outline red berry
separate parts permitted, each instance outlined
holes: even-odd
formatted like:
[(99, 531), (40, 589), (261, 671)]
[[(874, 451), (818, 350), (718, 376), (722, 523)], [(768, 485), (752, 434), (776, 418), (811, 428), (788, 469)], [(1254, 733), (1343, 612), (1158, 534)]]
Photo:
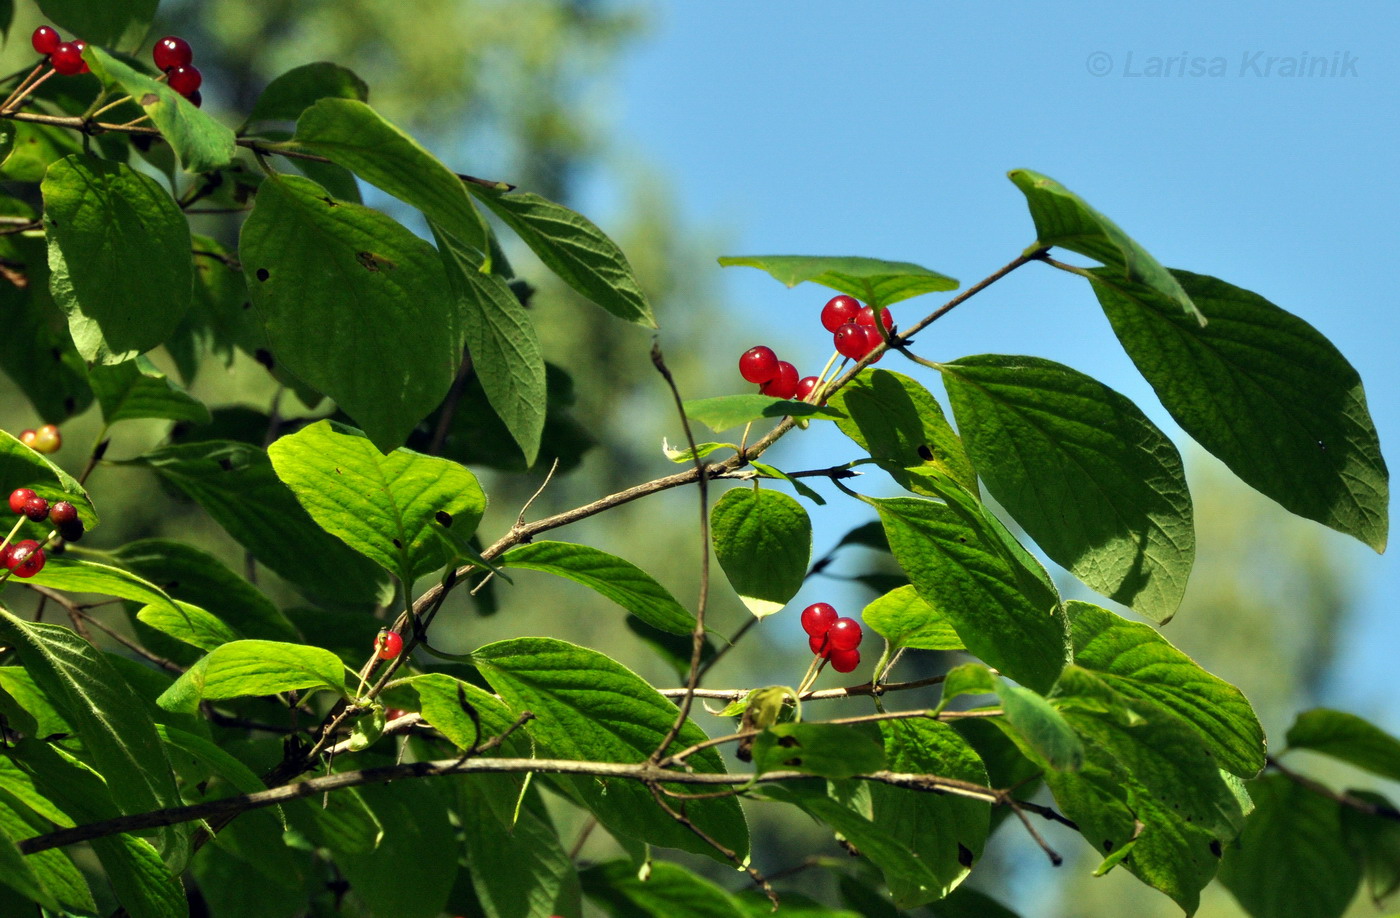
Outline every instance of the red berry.
[(760, 345), (749, 349), (741, 355), (739, 362), (740, 375), (748, 382), (758, 384), (766, 383), (778, 374), (779, 364), (773, 349)]
[(831, 650), (828, 637), (824, 635), (813, 635), (809, 636), (809, 647), (812, 653), (819, 656), (829, 656)]
[(13, 546), (5, 565), (13, 571), (15, 576), (26, 578), (32, 577), (41, 571), (46, 561), (45, 555), (38, 542), (34, 540), (25, 540)]
[(858, 647), (863, 637), (863, 631), (860, 624), (856, 620), (849, 618), (839, 618), (832, 624), (827, 636), (834, 650), (851, 651)]
[(78, 512), (75, 506), (67, 501), (56, 501), (50, 508), (50, 519), (57, 526), (67, 525), (78, 521)]
[(49, 505), (46, 499), (38, 496), (28, 498), (23, 507), (23, 514), (32, 521), (37, 522), (41, 522), (49, 517)]
[(52, 54), (61, 43), (61, 38), (58, 32), (48, 25), (42, 25), (33, 32), (31, 40), (34, 50), (40, 54), (47, 55)]
[(379, 659), (386, 660), (394, 659), (401, 653), (403, 646), (403, 637), (396, 632), (385, 629), (380, 632), (375, 641), (376, 654)]
[(798, 372), (793, 364), (781, 360), (778, 364), (778, 371), (776, 376), (760, 386), (760, 392), (765, 395), (786, 399), (791, 399), (796, 395), (798, 384)]
[(200, 88), (202, 81), (202, 75), (198, 69), (191, 65), (183, 65), (175, 68), (168, 73), (168, 85), (181, 95), (188, 97)]
[(23, 512), (26, 502), (37, 495), (33, 490), (26, 488), (17, 488), (9, 495), (9, 505), (12, 512), (18, 514)]
[(188, 95), (188, 101), (197, 108), (202, 107), (202, 95), (200, 91), (196, 90)]
[(182, 38), (174, 36), (167, 36), (156, 43), (152, 51), (153, 60), (157, 68), (164, 72), (190, 64), (193, 56), (191, 47), (187, 41)]
[[(51, 454), (56, 452), (62, 447), (62, 438), (58, 426), (51, 424), (45, 424), (35, 431), (31, 442), (26, 443), (38, 453)], [(23, 433), (20, 438), (23, 440)]]
[(839, 673), (849, 673), (859, 665), (860, 659), (859, 651), (855, 650), (845, 651), (833, 648), (829, 655), (830, 666)]
[(801, 624), (805, 632), (814, 637), (823, 637), (839, 617), (834, 607), (826, 603), (819, 602), (808, 606), (801, 613)]
[(846, 323), (836, 330), (833, 338), (835, 349), (843, 356), (851, 359), (858, 360), (868, 352), (869, 348), (863, 326), (859, 326), (854, 323)]
[(816, 387), (819, 379), (815, 376), (808, 376), (799, 380), (794, 398), (798, 400), (805, 401), (809, 400), (809, 397)]
[(66, 42), (60, 44), (50, 55), (50, 62), (56, 72), (65, 75), (74, 75), (82, 73), (87, 66), (82, 57), (83, 47), (80, 42)]
[[(880, 335), (880, 331), (873, 326), (859, 326), (863, 329), (867, 345), (867, 354), (881, 346), (884, 342)], [(873, 360), (872, 363), (878, 362), (884, 357), (883, 353)]]
[[(867, 306), (861, 309), (854, 320), (857, 324), (874, 327), (875, 323), (875, 319), (873, 307)], [(887, 330), (893, 327), (891, 312), (887, 308), (881, 310), (881, 315), (884, 326)]]
[(852, 297), (843, 294), (830, 299), (823, 308), (821, 315), (822, 326), (833, 333), (844, 324), (855, 320), (861, 309), (860, 303)]

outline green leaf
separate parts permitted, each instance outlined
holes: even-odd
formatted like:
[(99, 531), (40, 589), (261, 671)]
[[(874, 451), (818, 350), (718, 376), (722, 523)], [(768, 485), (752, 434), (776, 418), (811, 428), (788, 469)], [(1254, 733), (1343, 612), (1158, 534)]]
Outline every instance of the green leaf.
[(170, 615), (179, 616), (181, 612), (166, 593), (155, 585), (125, 570), (96, 562), (73, 558), (60, 557), (49, 560), (41, 571), (31, 579), (30, 583), (70, 592), (103, 594), (160, 606)]
[(156, 181), (122, 164), (75, 154), (51, 165), (42, 182), (52, 297), (66, 313), (77, 350), (88, 362), (119, 363), (159, 345), (176, 328), (189, 306), (192, 287), (191, 244), (187, 220), (169, 195)]
[[(8, 806), (4, 796), (0, 794), (0, 883), (7, 885), (27, 898), (52, 911), (57, 911), (61, 908), (54, 894), (40, 876), (40, 865), (36, 862), (25, 858), (18, 849), (16, 842), (33, 834), (33, 830), (17, 812)], [(53, 855), (57, 852), (42, 852)]]
[(1075, 663), (1094, 672), (1114, 690), (1137, 703), (1167, 710), (1193, 729), (1218, 761), (1220, 767), (1242, 777), (1251, 777), (1265, 766), (1265, 743), (1263, 729), (1248, 700), (1239, 689), (1208, 672), (1145, 624), (1129, 621), (1102, 608), (1074, 600), (1065, 606), (1071, 625)]
[[(986, 802), (877, 784), (870, 785), (873, 821), (887, 832), (892, 842), (906, 846), (938, 879), (938, 886), (925, 887), (899, 876), (886, 875), (894, 900), (902, 909), (944, 897), (964, 880), (981, 854), (989, 832), (990, 806)], [(930, 720), (897, 720), (882, 723), (889, 770), (899, 773), (934, 774), (986, 787), (988, 780), (986, 769), (973, 749), (950, 726)]]
[[(332, 399), (363, 428), (382, 451), (400, 445), (414, 426), (444, 398), (456, 374), (462, 352), (463, 328), (438, 255), (432, 247), (386, 215), (360, 205), (335, 201), (318, 185), (299, 176), (282, 175), (261, 185), (254, 208), (241, 229), (240, 254), (253, 304), (267, 334), (272, 365), (280, 365)], [(426, 336), (403, 334), (404, 329), (434, 329)]]
[(297, 644), (256, 640), (239, 640), (217, 647), (184, 673), (156, 701), (163, 709), (178, 713), (192, 713), (197, 710), (200, 701), (252, 696), (264, 696), (292, 690), (328, 689), (343, 697), (348, 695), (345, 679), (345, 666), (335, 654), (320, 648)]
[(646, 623), (666, 632), (679, 635), (691, 635), (695, 626), (694, 617), (658, 582), (644, 571), (621, 558), (588, 546), (564, 542), (538, 541), (512, 548), (499, 559), (505, 567), (547, 572), (581, 583), (616, 603)]
[[(502, 734), (515, 723), (515, 718), (497, 698), (479, 687), (462, 681), (444, 673), (428, 673), (412, 677), (411, 684), (419, 696), (421, 716), (456, 746), (464, 750), (470, 750), (490, 738)], [(475, 712), (475, 720), (463, 705), (463, 701)]]
[(300, 148), (325, 156), (379, 188), (419, 210), (459, 242), (484, 253), (488, 250), (485, 224), (467, 192), (462, 180), (411, 137), (358, 98), (322, 98), (299, 116), (294, 144)]
[[(823, 905), (808, 897), (784, 889), (781, 894), (782, 907), (780, 913), (781, 918), (865, 918), (860, 912), (834, 908)], [(749, 889), (737, 894), (736, 898), (749, 918), (770, 918), (773, 913), (772, 904), (760, 890)]]
[(1053, 587), (1041, 580), (1026, 558), (1019, 557), (1006, 546), (1010, 537), (987, 511), (911, 498), (874, 500), (895, 558), (923, 599), (946, 616), (969, 651), (1033, 690), (1048, 691), (1068, 658), (1066, 627)]
[[(597, 762), (639, 761), (652, 754), (676, 718), (677, 707), (630, 670), (597, 652), (549, 638), (521, 638), (487, 645), (473, 653), (473, 660), (492, 687), (514, 711), (532, 711), (536, 716), (529, 731), (550, 756)], [(561, 778), (611, 832), (728, 861), (660, 809), (642, 784), (623, 779)], [(743, 857), (748, 852), (748, 834), (743, 815), (734, 797), (687, 801), (686, 814), (701, 830)], [(713, 748), (689, 756), (688, 763), (699, 772), (724, 773), (723, 761)], [(676, 751), (707, 738), (694, 723), (688, 721), (668, 751)]]
[(1147, 884), (1167, 894), (1190, 915), (1196, 910), (1200, 891), (1216, 873), (1221, 846), (1235, 837), (1243, 823), (1242, 801), (1197, 733), (1175, 716), (1137, 704), (1114, 691), (1104, 680), (1079, 667), (1067, 667), (1061, 678), (1053, 701), (1083, 743), (1085, 758), (1079, 771), (1045, 771), (1045, 776), (1059, 808), (1079, 825), (1082, 836), (1101, 854), (1112, 857), (1126, 844), (1134, 846), (1120, 863)]
[(850, 416), (836, 421), (839, 429), (865, 450), (903, 487), (917, 493), (933, 495), (918, 474), (910, 474), (909, 469), (935, 468), (947, 474), (971, 492), (977, 493), (976, 474), (960, 439), (945, 419), (941, 406), (931, 393), (915, 380), (894, 372), (867, 368), (831, 398), (831, 405)]
[(290, 621), (264, 594), (209, 553), (184, 543), (163, 539), (145, 539), (128, 542), (107, 556), (114, 565), (122, 567), (155, 584), (164, 584), (164, 589), (173, 599), (198, 606), (219, 619), (225, 627), (243, 637), (288, 641), (300, 638)]
[(6, 334), (0, 336), (0, 366), (34, 407), (45, 422), (59, 424), (83, 411), (93, 401), (86, 365), (74, 346), (65, 315), (54, 302), (50, 293), (45, 241), (13, 235), (0, 240), (0, 256), (25, 265), (28, 286), (22, 289), (11, 283), (0, 284), (0, 314), (6, 315)]
[(613, 860), (588, 868), (579, 875), (585, 894), (613, 918), (638, 918), (645, 915), (654, 918), (745, 918), (746, 913), (732, 895), (720, 887), (677, 864), (661, 860), (650, 862), (647, 877), (639, 877), (634, 866), (628, 860)]
[[(0, 430), (0, 480), (9, 491), (22, 487), (29, 488), (50, 502), (64, 500), (74, 504), (87, 531), (95, 528), (100, 522), (86, 491), (74, 478), (46, 457), (24, 445), (7, 431)], [(42, 538), (52, 527), (27, 524), (25, 531), (33, 533), (35, 538)]]
[(921, 598), (913, 585), (906, 585), (889, 592), (867, 605), (861, 614), (862, 621), (889, 643), (891, 653), (903, 648), (948, 651), (956, 651), (965, 649), (952, 624), (936, 609)]
[(1345, 712), (1319, 708), (1300, 713), (1284, 738), (1289, 748), (1309, 749), (1345, 762), (1392, 781), (1400, 781), (1400, 740), (1361, 717)]
[(556, 913), (555, 904), (566, 887), (572, 887), (576, 896), (578, 880), (575, 868), (541, 804), (538, 810), (527, 801), (511, 825), (504, 824), (494, 815), (493, 804), (514, 790), (506, 775), (481, 775), (456, 782), (458, 811), (466, 839), (466, 866), (487, 918), (548, 918)]
[(754, 470), (764, 477), (781, 480), (792, 486), (798, 495), (811, 501), (818, 506), (824, 506), (826, 502), (819, 493), (806, 484), (799, 478), (792, 476), (773, 466), (754, 460), (750, 460), (750, 464)]
[(256, 446), (228, 441), (215, 441), (166, 447), (132, 461), (149, 467), (200, 505), (220, 525), (262, 563), (312, 597), (356, 603), (374, 602), (384, 578), (375, 565), (320, 528), (300, 505), (290, 489), (278, 479), (266, 453)]
[(107, 84), (114, 84), (138, 103), (177, 155), (184, 170), (190, 173), (206, 173), (226, 168), (233, 162), (237, 147), (234, 132), (194, 105), (163, 82), (158, 82), (112, 57), (100, 48), (90, 44), (84, 52), (84, 58), (97, 76)]
[(158, 0), (125, 0), (115, 3), (104, 0), (39, 0), (38, 5), (45, 18), (62, 30), (81, 35), (86, 41), (107, 46), (135, 49), (144, 39), (156, 12)]
[(741, 487), (728, 490), (710, 510), (711, 537), (716, 556), (730, 583), (748, 609), (759, 619), (780, 610), (801, 588), (810, 561), (812, 541), (811, 523), (807, 513), (795, 499), (781, 492), (753, 487)]
[(963, 440), (987, 488), (1049, 556), (1095, 590), (1161, 623), (1171, 619), (1179, 606), (1194, 558), (1195, 544), (1191, 501), (1179, 454), (1169, 439), (1129, 400), (1100, 383), (1068, 367), (1041, 358), (980, 355), (940, 366)]
[(1255, 808), (1236, 844), (1229, 847), (1220, 868), (1220, 881), (1253, 918), (1336, 918), (1344, 913), (1355, 895), (1362, 873), (1360, 861), (1348, 854), (1342, 828), (1340, 806), (1336, 801), (1303, 787), (1282, 775), (1269, 775), (1247, 783)]
[(939, 710), (944, 709), (952, 699), (964, 695), (996, 694), (1001, 683), (995, 673), (984, 664), (975, 661), (960, 664), (949, 669), (944, 679)]
[[(0, 639), (14, 648), (35, 682), (77, 732), (94, 767), (102, 774), (116, 804), (127, 814), (181, 805), (168, 758), (144, 704), (98, 650), (67, 627), (39, 622), (24, 622), (0, 607)], [(165, 829), (162, 834), (166, 847), (172, 846), (179, 830)]]
[(899, 838), (872, 820), (870, 801), (861, 804), (861, 792), (856, 792), (853, 801), (851, 790), (843, 785), (829, 782), (825, 792), (806, 783), (764, 786), (764, 796), (776, 801), (794, 804), (838, 833), (880, 869), (892, 891), (898, 890), (904, 898), (895, 902), (898, 907), (926, 902), (938, 897), (947, 884), (927, 861), (908, 846), (902, 825)]
[(221, 645), (237, 640), (240, 636), (217, 618), (199, 607), (187, 603), (177, 602), (173, 611), (168, 604), (144, 606), (137, 614), (138, 620), (177, 639), (206, 651), (211, 651)]
[[(1342, 829), (1350, 848), (1362, 862), (1369, 896), (1377, 904), (1395, 893), (1400, 887), (1400, 822), (1393, 818), (1394, 813), (1399, 812), (1392, 802), (1382, 795), (1370, 791), (1348, 790), (1348, 795), (1376, 808), (1379, 812), (1367, 813), (1348, 806), (1341, 809)], [(1392, 819), (1380, 814), (1386, 812), (1392, 813)]]
[(457, 463), (399, 448), (385, 456), (359, 431), (323, 420), (275, 441), (267, 450), (277, 475), (289, 486), (304, 509), (323, 528), (396, 575), (405, 584), (446, 564), (443, 547), (430, 525), (437, 514), (449, 514), (454, 532), (465, 538), (474, 532), (487, 503), (473, 473)]
[(738, 450), (738, 444), (719, 442), (698, 443), (694, 452), (689, 447), (681, 448), (673, 448), (664, 437), (662, 449), (664, 454), (670, 461), (682, 464), (693, 464), (696, 458), (704, 458), (721, 449)]
[(1209, 320), (1204, 329), (1183, 318), (1157, 292), (1135, 285), (1104, 283), (1092, 276), (1094, 290), (1121, 343), (1178, 425), (1243, 480), (1294, 513), (1360, 539), (1379, 552), (1385, 548), (1388, 526), (1388, 474), (1358, 374), (1336, 348), (1312, 326), (1254, 293), (1209, 276), (1172, 271)]
[(1079, 769), (1083, 761), (1084, 751), (1079, 739), (1060, 713), (1041, 695), (997, 677), (995, 683), (1006, 721), (1038, 758), (1057, 771), (1073, 771)]
[(460, 845), (449, 819), (445, 788), (428, 781), (408, 781), (385, 785), (370, 785), (359, 788), (365, 802), (385, 827), (382, 842), (372, 851), (361, 854), (341, 853), (335, 858), (357, 897), (371, 915), (399, 918), (437, 918), (443, 909), (459, 869), (458, 860)]
[(886, 306), (924, 293), (957, 290), (958, 282), (952, 278), (912, 263), (889, 261), (856, 256), (722, 256), (717, 260), (721, 266), (749, 266), (765, 271), (789, 288), (803, 282), (810, 281), (850, 295), (871, 305)]
[(743, 394), (700, 399), (686, 400), (683, 405), (687, 417), (704, 424), (717, 433), (763, 418), (780, 418), (788, 416), (796, 418), (818, 417), (835, 419), (845, 416), (843, 412), (834, 408), (758, 394)]
[(104, 421), (108, 424), (127, 419), (162, 418), (199, 424), (209, 423), (212, 419), (207, 407), (164, 374), (147, 357), (139, 356), (134, 359), (115, 364), (95, 367), (89, 376), (93, 390), (101, 407)]
[(248, 116), (245, 126), (261, 121), (296, 121), (305, 110), (324, 98), (348, 99), (363, 102), (368, 100), (368, 85), (353, 72), (336, 64), (322, 61), (295, 67), (272, 80), (262, 91)]
[(1025, 195), (1037, 231), (1037, 240), (1027, 251), (1057, 246), (1088, 256), (1105, 265), (1104, 275), (1121, 278), (1149, 287), (1174, 304), (1175, 312), (1184, 314), (1200, 326), (1207, 322), (1189, 295), (1167, 269), (1113, 222), (1090, 206), (1080, 197), (1049, 177), (1024, 169), (1009, 171), (1008, 176)]
[(886, 756), (878, 728), (868, 724), (852, 725), (817, 723), (787, 723), (770, 726), (755, 738), (752, 749), (754, 769), (757, 775), (772, 771), (796, 771), (836, 779), (841, 779), (882, 770), (885, 766)]
[(13, 123), (14, 137), (0, 171), (4, 178), (10, 181), (37, 183), (42, 181), (46, 170), (50, 164), (71, 154), (82, 152), (81, 140), (74, 131), (64, 128), (27, 122)]
[(651, 328), (658, 327), (646, 297), (626, 257), (616, 244), (588, 219), (569, 209), (533, 193), (506, 193), (468, 183), (467, 189), (516, 232), (547, 267), (578, 293), (623, 320)]
[(528, 466), (536, 462), (545, 425), (547, 409), (547, 383), (546, 368), (536, 330), (523, 305), (501, 277), (480, 271), (481, 259), (467, 252), (450, 234), (439, 232), (430, 220), (449, 282), (460, 303), (472, 367), (491, 405), (521, 449)]

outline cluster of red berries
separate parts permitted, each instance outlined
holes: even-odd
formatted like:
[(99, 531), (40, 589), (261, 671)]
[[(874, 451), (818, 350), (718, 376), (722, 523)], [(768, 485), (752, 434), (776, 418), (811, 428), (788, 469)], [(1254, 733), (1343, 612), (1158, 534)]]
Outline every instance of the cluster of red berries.
[(152, 51), (153, 63), (165, 74), (169, 86), (188, 99), (197, 107), (201, 105), (202, 99), (199, 90), (202, 83), (202, 74), (192, 63), (193, 55), (192, 48), (185, 39), (175, 36), (167, 36), (156, 43)]
[(852, 672), (860, 662), (858, 647), (863, 637), (863, 629), (857, 620), (846, 617), (840, 617), (832, 605), (818, 602), (808, 606), (801, 612), (801, 625), (809, 637), (809, 646), (813, 653), (828, 660), (834, 670), (841, 673)]
[[(832, 332), (835, 349), (844, 357), (859, 361), (884, 342), (872, 307), (862, 305), (852, 297), (843, 294), (830, 299), (821, 312), (821, 322), (825, 328)], [(760, 344), (744, 352), (739, 359), (739, 373), (746, 381), (760, 385), (761, 394), (787, 399), (806, 400), (821, 380), (815, 376), (800, 378), (794, 364), (779, 360), (771, 348)], [(882, 309), (880, 317), (888, 334), (892, 328), (892, 318), (888, 309)]]
[[(876, 317), (873, 307), (862, 305), (852, 297), (843, 294), (832, 298), (825, 304), (821, 313), (821, 321), (824, 328), (833, 333), (834, 348), (843, 356), (855, 360), (861, 360), (884, 341), (876, 324)], [(892, 316), (887, 308), (881, 310), (880, 319), (887, 333), (892, 329)]]
[[(35, 522), (51, 521), (57, 528), (58, 535), (67, 542), (80, 540), (84, 533), (84, 526), (74, 505), (66, 501), (57, 501), (52, 504), (29, 488), (16, 488), (9, 496), (9, 506), (12, 512)], [(32, 577), (42, 569), (47, 559), (40, 543), (30, 539), (11, 544), (7, 538), (5, 544), (0, 549), (0, 563), (20, 578)]]
[[(202, 99), (199, 90), (202, 83), (202, 73), (192, 65), (193, 52), (187, 41), (174, 35), (159, 40), (153, 49), (152, 55), (155, 66), (163, 72), (170, 87), (197, 106), (201, 105)], [(77, 39), (66, 43), (52, 26), (42, 25), (33, 32), (31, 42), (35, 51), (46, 56), (56, 72), (67, 76), (90, 72), (90, 68), (82, 56), (87, 43)]]
[(20, 442), (37, 452), (44, 454), (52, 454), (58, 451), (62, 445), (62, 438), (57, 426), (50, 424), (46, 424), (36, 429), (26, 429), (22, 431), (18, 438)]
[(34, 50), (40, 54), (48, 57), (50, 64), (56, 72), (65, 75), (75, 75), (89, 72), (90, 68), (82, 56), (87, 43), (78, 39), (67, 42), (63, 41), (59, 33), (52, 26), (42, 25), (33, 32), (31, 40)]

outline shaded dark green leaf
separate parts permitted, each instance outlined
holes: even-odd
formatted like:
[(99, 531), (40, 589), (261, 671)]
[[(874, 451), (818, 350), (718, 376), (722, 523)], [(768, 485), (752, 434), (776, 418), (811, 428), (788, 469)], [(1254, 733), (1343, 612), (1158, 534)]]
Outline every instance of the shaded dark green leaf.
[(780, 610), (801, 588), (810, 560), (812, 540), (811, 521), (802, 506), (793, 497), (768, 489), (741, 487), (726, 492), (713, 506), (710, 513), (711, 537), (716, 556), (727, 578), (745, 605), (755, 616), (762, 618)]
[(1333, 757), (1392, 781), (1400, 781), (1400, 740), (1361, 717), (1346, 712), (1319, 708), (1300, 713), (1284, 738), (1289, 747), (1307, 749)]

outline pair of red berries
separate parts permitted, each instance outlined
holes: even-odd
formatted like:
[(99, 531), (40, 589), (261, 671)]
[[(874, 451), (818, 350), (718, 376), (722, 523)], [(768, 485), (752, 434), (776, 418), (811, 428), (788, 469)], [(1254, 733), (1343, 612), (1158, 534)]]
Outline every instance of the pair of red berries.
[[(169, 86), (197, 106), (201, 105), (202, 99), (199, 90), (202, 83), (202, 73), (192, 65), (192, 49), (188, 42), (176, 36), (169, 36), (160, 40), (152, 50), (153, 62), (165, 75)], [(80, 39), (65, 43), (58, 32), (49, 25), (37, 27), (30, 40), (35, 51), (48, 57), (50, 65), (60, 74), (73, 75), (89, 72), (90, 68), (82, 56), (87, 44)]]
[(52, 454), (58, 451), (62, 445), (62, 438), (57, 426), (52, 424), (46, 424), (37, 429), (26, 429), (22, 431), (19, 437), (20, 442), (37, 452), (44, 454)]
[(771, 348), (761, 345), (749, 349), (740, 357), (739, 364), (740, 375), (748, 382), (759, 384), (761, 394), (787, 399), (805, 400), (816, 387), (819, 378), (812, 376), (799, 379), (797, 370), (793, 364), (779, 360)]
[[(862, 359), (885, 341), (877, 327), (874, 309), (869, 306), (863, 306), (855, 299), (844, 294), (831, 298), (822, 309), (821, 321), (824, 328), (833, 333), (833, 341), (835, 348), (841, 355), (854, 360)], [(892, 329), (892, 316), (887, 308), (881, 310), (880, 319), (887, 333)]]
[(30, 40), (35, 51), (48, 57), (50, 64), (56, 72), (65, 75), (75, 75), (90, 72), (89, 66), (83, 58), (83, 52), (87, 45), (84, 41), (76, 39), (70, 42), (64, 42), (58, 32), (50, 26), (44, 25), (35, 29)]
[(837, 672), (849, 673), (861, 662), (858, 647), (863, 637), (863, 630), (856, 620), (846, 617), (840, 617), (832, 605), (818, 602), (808, 606), (801, 612), (801, 623), (804, 630), (809, 636), (809, 647), (815, 655), (826, 658)]

